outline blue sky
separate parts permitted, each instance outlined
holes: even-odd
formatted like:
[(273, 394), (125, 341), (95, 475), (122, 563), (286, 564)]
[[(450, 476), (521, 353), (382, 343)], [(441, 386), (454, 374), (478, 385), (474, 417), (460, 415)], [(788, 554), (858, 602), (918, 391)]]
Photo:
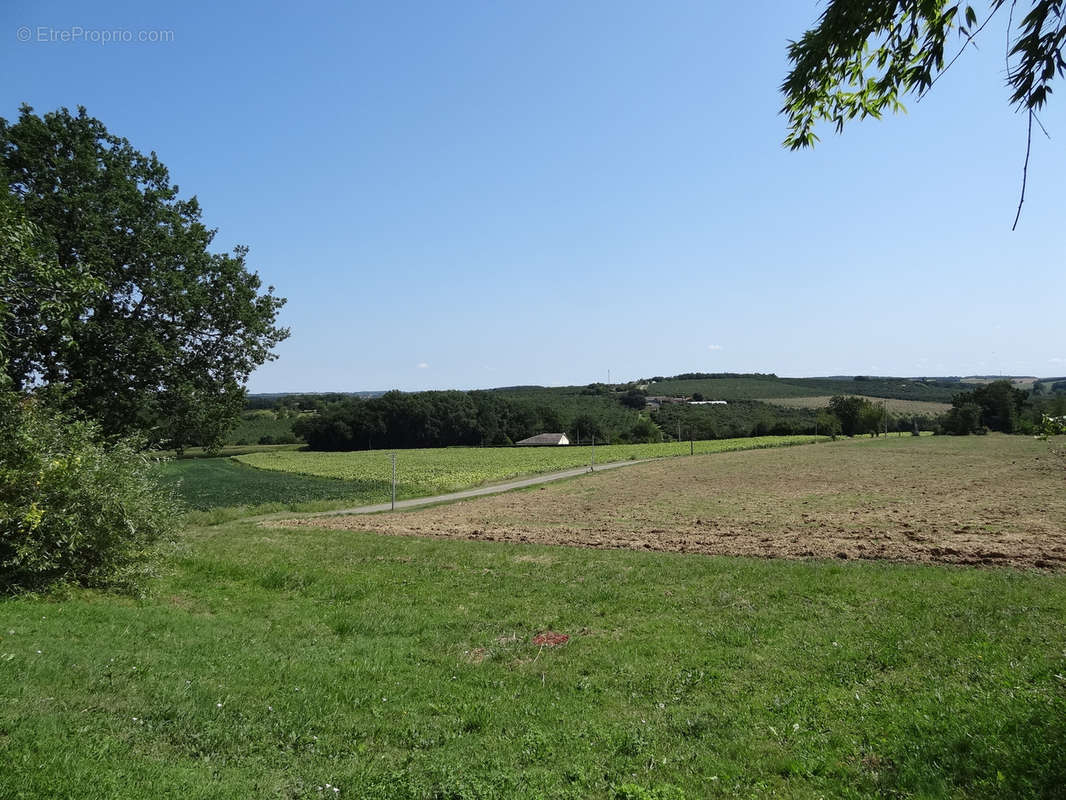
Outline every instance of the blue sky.
[[(1063, 235), (1066, 113), (1058, 96), (1042, 117), (1054, 139), (1035, 139), (1025, 208), (1018, 232), (1011, 233), (1025, 147), (1025, 119), (1008, 107), (1003, 80), (1003, 24), (990, 24), (980, 50), (967, 53), (910, 114), (852, 125), (841, 137), (827, 129), (813, 152), (786, 152), (778, 89), (786, 71), (785, 44), (814, 22), (822, 5), (810, 2), (269, 3), (9, 2), (0, 9), (0, 116), (13, 118), (21, 101), (41, 112), (80, 105), (143, 151), (156, 150), (185, 195), (197, 194), (220, 250), (247, 243), (252, 266), (289, 301), (282, 314), (293, 335), (249, 382), (251, 391), (470, 388), (529, 383), (566, 384), (693, 371), (772, 371), (781, 374), (1066, 374), (1066, 239)], [(105, 31), (169, 31), (167, 42), (38, 41), (79, 28), (84, 40)], [(31, 42), (17, 41), (21, 25), (32, 30)]]

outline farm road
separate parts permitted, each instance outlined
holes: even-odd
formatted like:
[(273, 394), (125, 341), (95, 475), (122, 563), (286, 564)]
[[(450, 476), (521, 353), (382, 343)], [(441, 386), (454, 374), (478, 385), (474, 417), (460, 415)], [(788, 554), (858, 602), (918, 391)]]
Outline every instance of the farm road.
[[(402, 500), (398, 500), (394, 506), (399, 510), (505, 492), (516, 489), (588, 474), (590, 470), (588, 465), (576, 468), (537, 475), (525, 478), (446, 494)], [(303, 519), (310, 518), (380, 513), (391, 510), (392, 503), (383, 503), (373, 505), (314, 513), (282, 512), (247, 518), (247, 521), (263, 522), (295, 517)], [(662, 459), (639, 459), (596, 464), (595, 471), (609, 470), (636, 464), (647, 463)]]

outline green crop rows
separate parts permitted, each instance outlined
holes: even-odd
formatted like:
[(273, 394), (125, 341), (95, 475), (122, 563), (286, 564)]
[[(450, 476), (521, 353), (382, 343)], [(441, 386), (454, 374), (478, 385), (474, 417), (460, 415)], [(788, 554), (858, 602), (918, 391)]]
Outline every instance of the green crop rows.
[[(487, 483), (523, 476), (582, 466), (591, 462), (591, 447), (540, 447), (536, 448), (446, 448), (397, 451), (397, 493), (403, 497), (414, 497), (454, 491)], [(363, 483), (391, 480), (391, 463), (386, 451), (336, 452), (332, 453), (283, 451), (254, 453), (238, 456), (237, 461), (262, 469)], [(594, 448), (597, 463), (689, 455), (690, 443), (670, 443), (602, 446)], [(826, 438), (811, 436), (769, 436), (694, 442), (694, 452), (701, 454), (813, 443)], [(382, 502), (384, 497), (367, 497), (367, 502)]]

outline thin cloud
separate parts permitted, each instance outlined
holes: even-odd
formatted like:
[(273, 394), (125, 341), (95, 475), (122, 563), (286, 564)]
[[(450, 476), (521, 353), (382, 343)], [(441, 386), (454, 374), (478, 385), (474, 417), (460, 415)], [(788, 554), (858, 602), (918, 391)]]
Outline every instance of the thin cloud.
[(429, 364), (425, 362), (420, 362), (415, 366), (419, 369), (427, 369), (429, 366)]
[(715, 344), (711, 344), (707, 346), (707, 350), (715, 351), (719, 351), (724, 349), (722, 345)]
[(1060, 364), (1066, 363), (1066, 358), (1060, 357), (1053, 357), (1049, 359), (1049, 363)]

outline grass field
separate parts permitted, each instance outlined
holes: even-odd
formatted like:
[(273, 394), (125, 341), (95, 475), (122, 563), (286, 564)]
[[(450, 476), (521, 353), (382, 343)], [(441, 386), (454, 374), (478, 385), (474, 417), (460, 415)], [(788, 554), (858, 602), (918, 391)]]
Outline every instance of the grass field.
[[(398, 497), (418, 497), (453, 491), (521, 476), (561, 470), (590, 464), (592, 447), (563, 446), (559, 447), (459, 448), (397, 450)], [(391, 488), (391, 462), (386, 451), (365, 451), (332, 453), (279, 451), (238, 456), (238, 462), (260, 469), (348, 481), (367, 485), (366, 503), (383, 502)], [(803, 436), (768, 436), (701, 441), (693, 443), (683, 442), (595, 447), (595, 458), (598, 463), (629, 460), (686, 456), (693, 450), (698, 454), (781, 447), (825, 441), (827, 437)]]
[[(21, 597), (0, 603), (0, 799), (12, 798), (435, 798), (564, 798), (678, 800), (709, 797), (856, 798), (1059, 798), (1066, 779), (1066, 574), (1060, 571), (895, 564), (872, 560), (790, 560), (379, 535), (393, 519), (448, 514), (502, 497), (420, 512), (363, 518), (360, 530), (266, 528), (243, 522), (187, 530), (146, 597), (128, 598), (75, 589), (51, 598)], [(506, 496), (562, 509), (544, 527), (595, 520), (652, 538), (693, 525), (693, 513), (754, 540), (819, 534), (803, 513), (848, 529), (853, 544), (979, 517), (993, 538), (1043, 522), (1062, 537), (1064, 443), (993, 437), (869, 440), (661, 461)], [(547, 630), (570, 637), (560, 648), (538, 647), (532, 638)], [(616, 477), (631, 481), (624, 494), (606, 490)], [(843, 519), (854, 510), (865, 516), (850, 527)], [(938, 516), (944, 497), (963, 495)]]
[[(889, 412), (895, 414), (906, 414), (935, 416), (946, 412), (951, 409), (950, 403), (917, 400), (887, 399), (869, 396), (855, 395), (862, 397), (879, 406), (882, 403), (886, 403)], [(762, 398), (761, 402), (792, 408), (809, 408), (816, 409), (828, 407), (831, 395), (820, 396), (775, 398)]]

